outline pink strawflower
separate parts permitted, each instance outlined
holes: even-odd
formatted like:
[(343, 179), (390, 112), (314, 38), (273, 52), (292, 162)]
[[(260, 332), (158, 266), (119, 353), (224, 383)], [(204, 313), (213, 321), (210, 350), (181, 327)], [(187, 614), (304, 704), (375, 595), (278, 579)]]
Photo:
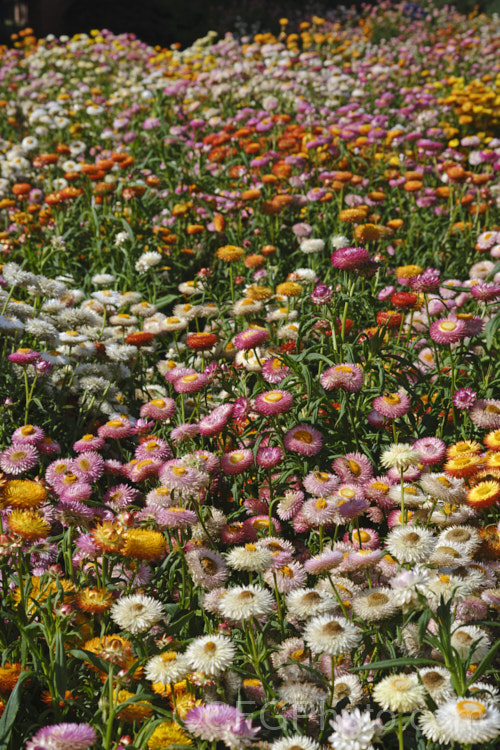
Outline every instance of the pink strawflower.
[(315, 471), (306, 475), (303, 481), (304, 489), (309, 493), (316, 496), (326, 496), (332, 494), (339, 485), (339, 479), (336, 475), (326, 472)]
[(161, 459), (146, 458), (139, 461), (135, 459), (124, 465), (123, 472), (128, 479), (134, 482), (139, 482), (145, 479), (153, 476), (157, 476), (159, 471), (163, 464)]
[(299, 490), (293, 490), (291, 489), (286, 491), (278, 503), (276, 511), (279, 518), (284, 521), (293, 519), (301, 508), (304, 501), (304, 493)]
[(331, 524), (337, 517), (337, 502), (323, 497), (309, 498), (302, 506), (301, 511), (302, 516), (309, 525), (314, 528), (325, 525)]
[(277, 357), (272, 357), (263, 361), (261, 373), (265, 381), (273, 385), (277, 384), (286, 378), (291, 372), (290, 368), (286, 365)]
[(255, 399), (254, 404), (254, 409), (260, 414), (267, 416), (284, 413), (284, 412), (289, 411), (293, 404), (293, 396), (289, 392), (281, 390), (272, 390), (258, 395)]
[(221, 468), (224, 473), (231, 475), (242, 473), (252, 465), (254, 461), (253, 452), (249, 449), (238, 449), (225, 454), (221, 458)]
[(151, 436), (150, 438), (141, 442), (137, 448), (136, 448), (134, 456), (139, 461), (148, 458), (150, 458), (161, 461), (165, 461), (172, 456), (170, 448), (166, 442), (157, 437)]
[(466, 322), (460, 319), (448, 317), (449, 318), (443, 318), (432, 323), (429, 330), (430, 337), (436, 342), (442, 344), (451, 344), (463, 340), (468, 334)]
[[(237, 422), (242, 422), (246, 420), (251, 410), (251, 403), (249, 399), (245, 397), (240, 397), (234, 402), (233, 407), (232, 415), (233, 419)], [(264, 370), (264, 364), (263, 367)]]
[(97, 742), (97, 734), (94, 728), (85, 723), (61, 723), (44, 727), (38, 731), (26, 745), (26, 750), (86, 750), (92, 746)]
[(95, 436), (91, 434), (86, 434), (76, 442), (75, 442), (73, 446), (73, 450), (78, 453), (88, 451), (94, 451), (101, 450), (105, 444), (105, 440), (101, 437)]
[(331, 257), (332, 265), (337, 268), (349, 270), (358, 269), (370, 261), (370, 257), (368, 252), (366, 249), (359, 247), (345, 247), (334, 251)]
[(263, 579), (271, 588), (275, 585), (279, 592), (286, 594), (298, 588), (302, 588), (306, 584), (307, 578), (307, 574), (303, 566), (296, 561), (292, 561), (277, 568), (270, 568), (261, 575)]
[(200, 470), (208, 473), (209, 474), (215, 474), (219, 469), (219, 460), (217, 456), (209, 451), (203, 449), (194, 451), (190, 454)]
[(92, 492), (92, 485), (86, 482), (78, 481), (65, 486), (62, 483), (56, 490), (61, 500), (72, 500), (80, 502), (90, 499)]
[(490, 399), (479, 399), (474, 404), (468, 413), (470, 418), (473, 423), (483, 428), (491, 430), (496, 430), (500, 429), (500, 400)]
[(88, 526), (94, 517), (94, 509), (88, 506), (76, 499), (68, 498), (63, 498), (55, 509), (55, 517), (64, 527), (83, 526)]
[(193, 438), (199, 434), (199, 428), (197, 423), (183, 423), (171, 430), (170, 437), (174, 442), (181, 442)]
[(357, 549), (376, 549), (379, 545), (379, 535), (374, 529), (361, 527), (353, 532), (345, 532), (343, 539), (344, 542), (349, 542)]
[(430, 292), (440, 287), (440, 271), (433, 268), (426, 268), (423, 272), (409, 279), (408, 284), (413, 291), (418, 292)]
[(140, 411), (140, 417), (148, 417), (155, 420), (167, 420), (175, 414), (176, 406), (174, 399), (167, 397), (162, 398), (157, 398), (141, 406)]
[(322, 438), (321, 433), (310, 425), (300, 424), (294, 427), (287, 432), (284, 437), (284, 445), (286, 449), (300, 454), (306, 456), (316, 455), (322, 449)]
[[(168, 371), (165, 375), (165, 379), (172, 384), (178, 379), (186, 375), (197, 373), (193, 368), (179, 366), (181, 367), (175, 367)], [(165, 401), (167, 399), (161, 399)]]
[(340, 478), (342, 482), (366, 483), (373, 477), (373, 468), (370, 461), (366, 455), (356, 452), (346, 454), (343, 456), (335, 459), (332, 463), (332, 469)]
[(113, 486), (108, 489), (103, 498), (103, 502), (111, 506), (115, 510), (120, 510), (129, 506), (137, 499), (139, 493), (137, 489), (130, 486), (130, 485), (124, 483)]
[(374, 409), (385, 417), (390, 419), (394, 419), (402, 416), (410, 410), (411, 405), (410, 398), (404, 390), (400, 389), (397, 393), (392, 393), (382, 396), (376, 397), (372, 403)]
[(338, 550), (325, 550), (325, 551), (305, 561), (304, 567), (307, 572), (314, 575), (318, 575), (336, 568), (343, 561), (343, 553)]
[(279, 465), (283, 460), (284, 456), (284, 452), (281, 447), (264, 446), (258, 449), (256, 458), (256, 462), (259, 467), (269, 470)]
[(162, 508), (158, 514), (157, 521), (160, 528), (183, 528), (194, 525), (198, 520), (195, 512), (191, 510), (176, 506), (172, 506), (169, 508)]
[(190, 709), (184, 720), (185, 728), (197, 738), (214, 743), (220, 741), (230, 748), (239, 748), (252, 743), (260, 729), (252, 727), (252, 719), (245, 719), (245, 715), (235, 707), (222, 703), (210, 703)]
[(254, 349), (268, 340), (270, 335), (267, 329), (263, 328), (250, 328), (238, 334), (234, 340), (234, 344), (238, 350), (245, 350)]
[(446, 446), (443, 441), (435, 437), (427, 437), (419, 439), (414, 443), (413, 448), (415, 450), (419, 453), (421, 463), (425, 465), (432, 465), (441, 463), (446, 454)]
[(455, 407), (459, 409), (464, 411), (468, 410), (473, 406), (477, 399), (477, 393), (469, 387), (464, 387), (456, 390), (454, 394), (452, 400)]
[(39, 453), (35, 446), (28, 443), (15, 443), (0, 453), (0, 469), (7, 474), (14, 476), (22, 474), (32, 468), (38, 463), (39, 457)]
[(500, 298), (500, 283), (480, 281), (479, 283), (475, 284), (471, 287), (471, 295), (476, 299), (483, 302), (495, 300)]
[(229, 420), (233, 411), (233, 404), (223, 404), (218, 406), (200, 420), (198, 424), (199, 434), (206, 436), (213, 436), (218, 434), (223, 431)]
[(39, 450), (40, 454), (50, 456), (56, 455), (61, 452), (61, 448), (60, 444), (48, 437), (44, 437), (41, 442), (37, 444), (37, 449)]
[(123, 439), (133, 434), (133, 429), (132, 425), (126, 417), (117, 417), (119, 418), (114, 418), (98, 428), (98, 436), (102, 438), (108, 438)]
[(12, 443), (16, 443), (31, 444), (36, 446), (44, 439), (44, 431), (41, 427), (29, 424), (16, 429), (12, 435)]
[(179, 393), (191, 393), (198, 392), (208, 384), (209, 380), (207, 376), (202, 373), (198, 373), (194, 372), (176, 379), (173, 385), (175, 390)]
[(8, 355), (8, 360), (16, 364), (23, 365), (36, 364), (39, 360), (41, 356), (39, 352), (29, 349), (19, 349), (15, 352)]
[(320, 377), (321, 384), (325, 390), (332, 390), (335, 388), (341, 388), (351, 393), (359, 392), (363, 384), (363, 372), (359, 365), (352, 363), (343, 363), (329, 368), (322, 373)]
[(104, 468), (104, 460), (98, 453), (91, 451), (87, 451), (85, 452), (81, 452), (76, 458), (72, 460), (72, 470), (80, 480), (92, 483), (96, 481), (103, 474)]
[(186, 465), (181, 459), (172, 459), (162, 465), (159, 475), (161, 484), (171, 490), (176, 490), (182, 493), (186, 491), (193, 492), (201, 492), (208, 484), (209, 480), (209, 476), (206, 472), (201, 471), (194, 467)]

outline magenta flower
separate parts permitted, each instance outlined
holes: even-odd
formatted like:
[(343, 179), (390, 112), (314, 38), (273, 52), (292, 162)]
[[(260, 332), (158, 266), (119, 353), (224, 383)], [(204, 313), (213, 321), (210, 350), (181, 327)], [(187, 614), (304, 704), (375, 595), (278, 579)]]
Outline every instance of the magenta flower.
[(198, 424), (194, 423), (183, 423), (178, 425), (171, 431), (170, 436), (171, 440), (175, 442), (180, 442), (184, 440), (190, 439), (194, 437), (199, 433), (199, 429)]
[(255, 411), (262, 415), (269, 416), (286, 412), (292, 407), (293, 401), (293, 397), (289, 392), (281, 390), (272, 390), (258, 395), (255, 399), (254, 406)]
[(465, 387), (457, 390), (454, 394), (452, 399), (454, 406), (460, 410), (469, 410), (473, 406), (477, 399), (477, 393), (469, 387)]
[(12, 435), (12, 443), (18, 443), (31, 444), (36, 446), (44, 439), (44, 430), (40, 427), (29, 424), (16, 429)]
[(261, 373), (265, 381), (271, 384), (277, 384), (286, 378), (291, 373), (290, 368), (286, 365), (277, 357), (273, 357), (265, 360), (263, 363)]
[(323, 283), (318, 283), (315, 287), (310, 295), (309, 294), (311, 300), (314, 304), (318, 306), (322, 305), (327, 304), (332, 300), (333, 296), (333, 289), (325, 284)]
[(79, 723), (63, 723), (44, 727), (38, 731), (26, 745), (26, 750), (86, 750), (96, 743), (97, 739), (97, 733), (89, 724)]
[(349, 270), (358, 269), (370, 261), (370, 257), (368, 252), (366, 249), (359, 247), (345, 247), (334, 251), (331, 257), (331, 261), (333, 266), (340, 269)]
[(39, 361), (41, 355), (37, 352), (28, 348), (22, 348), (8, 355), (8, 360), (15, 363), (15, 364), (24, 365), (34, 364)]
[(363, 372), (359, 365), (352, 363), (344, 363), (328, 368), (325, 372), (321, 374), (320, 379), (321, 384), (325, 390), (332, 390), (335, 388), (341, 388), (351, 393), (357, 392), (361, 390), (363, 383)]
[(249, 350), (259, 346), (269, 339), (270, 335), (267, 329), (261, 328), (250, 328), (238, 334), (234, 340), (234, 344), (238, 350)]
[(176, 410), (176, 404), (173, 398), (157, 398), (141, 406), (140, 411), (140, 417), (148, 417), (155, 420), (166, 420), (173, 416)]
[(407, 413), (410, 409), (411, 404), (410, 399), (404, 390), (400, 389), (397, 393), (392, 393), (374, 398), (372, 403), (373, 409), (387, 418), (394, 419), (402, 416)]
[(432, 465), (441, 463), (446, 454), (446, 446), (443, 441), (435, 437), (427, 437), (416, 440), (412, 448), (419, 453), (420, 461), (423, 465)]
[(208, 384), (209, 378), (202, 373), (198, 373), (194, 372), (183, 376), (175, 380), (174, 384), (174, 389), (179, 393), (189, 393), (198, 392)]
[(74, 443), (73, 450), (78, 453), (88, 451), (95, 451), (99, 450), (103, 448), (105, 444), (105, 440), (103, 438), (89, 434), (85, 434), (81, 439)]
[(72, 470), (80, 480), (86, 481), (92, 483), (96, 481), (102, 474), (104, 470), (104, 460), (99, 454), (93, 451), (86, 451), (80, 453), (76, 458), (72, 460)]
[(207, 436), (213, 436), (219, 434), (227, 424), (233, 412), (233, 405), (225, 403), (215, 408), (212, 412), (201, 419), (198, 424), (199, 434)]
[(492, 282), (479, 281), (481, 282), (473, 285), (470, 291), (472, 296), (476, 299), (485, 302), (495, 300), (500, 298), (500, 284)]
[(465, 321), (457, 318), (450, 318), (452, 317), (438, 320), (431, 324), (429, 331), (430, 337), (436, 342), (442, 344), (452, 344), (464, 339), (465, 337), (469, 335)]
[(28, 443), (15, 443), (0, 453), (0, 469), (7, 474), (14, 476), (22, 474), (38, 464), (39, 454), (35, 446)]
[(259, 467), (269, 470), (276, 467), (282, 462), (284, 455), (283, 449), (279, 447), (265, 446), (267, 447), (262, 447), (257, 451), (256, 462)]
[(492, 430), (496, 430), (500, 429), (500, 400), (490, 399), (482, 399), (475, 401), (469, 412), (469, 416), (473, 423), (481, 427)]
[(239, 474), (243, 472), (252, 465), (254, 460), (252, 451), (249, 449), (238, 449), (225, 454), (221, 458), (221, 468), (223, 472), (230, 475)]
[(310, 425), (300, 424), (294, 427), (287, 432), (284, 437), (284, 445), (286, 449), (300, 454), (306, 456), (316, 455), (322, 449), (322, 438), (321, 433)]
[(212, 703), (193, 708), (187, 713), (184, 721), (186, 729), (197, 738), (210, 742), (221, 741), (229, 748), (240, 747), (250, 743), (258, 733), (260, 729), (252, 727), (252, 720), (247, 718), (235, 707), (222, 703)]
[(439, 270), (432, 268), (426, 268), (422, 273), (409, 279), (408, 284), (413, 291), (418, 292), (430, 292), (440, 287), (440, 274)]

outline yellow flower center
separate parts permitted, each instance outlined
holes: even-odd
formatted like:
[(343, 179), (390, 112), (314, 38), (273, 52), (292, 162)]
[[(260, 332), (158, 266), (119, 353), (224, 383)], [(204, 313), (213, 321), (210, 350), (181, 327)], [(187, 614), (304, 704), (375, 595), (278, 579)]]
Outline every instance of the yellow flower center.
[(325, 498), (319, 498), (316, 502), (315, 504), (316, 508), (320, 509), (320, 510), (325, 508), (326, 506), (327, 508), (327, 500), (326, 502)]
[(362, 470), (362, 469), (359, 463), (351, 459), (347, 461), (349, 469), (353, 475), (357, 477), (361, 474)]
[(155, 407), (162, 408), (165, 406), (165, 403), (163, 399), (159, 398), (151, 401), (150, 404)]
[(235, 464), (236, 464), (242, 461), (244, 457), (244, 454), (240, 452), (237, 452), (232, 454), (229, 458), (230, 463)]
[(475, 721), (482, 719), (486, 713), (486, 707), (480, 702), (468, 699), (457, 702), (457, 706), (456, 710), (461, 719), (467, 719)]
[(269, 393), (264, 396), (264, 401), (268, 402), (269, 403), (275, 403), (280, 401), (283, 397), (283, 395), (279, 392), (274, 391)]
[(34, 429), (33, 425), (26, 425), (21, 428), (21, 433), (24, 437), (25, 436), (33, 434), (34, 430)]
[(439, 327), (441, 331), (447, 332), (451, 332), (456, 329), (457, 325), (455, 322), (451, 321), (445, 321), (441, 323), (440, 323)]
[(339, 494), (343, 497), (349, 499), (355, 497), (356, 493), (353, 489), (349, 488), (345, 488), (341, 490), (340, 490)]
[(183, 476), (186, 472), (186, 471), (185, 467), (181, 466), (175, 466), (174, 468), (173, 466), (172, 472), (177, 476)]
[(308, 431), (304, 430), (298, 430), (294, 432), (294, 439), (295, 439), (308, 444), (312, 443), (312, 436)]
[(187, 375), (186, 375), (182, 378), (182, 382), (186, 382), (187, 383), (197, 381), (198, 375), (195, 373)]
[(401, 400), (398, 394), (394, 393), (388, 395), (383, 397), (385, 402), (391, 405), (395, 405), (399, 404)]
[(353, 535), (356, 539), (362, 543), (367, 543), (370, 539), (370, 534), (367, 532), (363, 530), (359, 531), (355, 531)]

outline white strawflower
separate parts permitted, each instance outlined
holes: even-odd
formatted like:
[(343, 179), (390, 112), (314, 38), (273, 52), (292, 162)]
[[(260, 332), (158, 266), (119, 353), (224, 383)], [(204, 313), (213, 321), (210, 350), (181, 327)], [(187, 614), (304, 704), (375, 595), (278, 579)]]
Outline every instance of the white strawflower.
[(237, 586), (227, 590), (220, 604), (220, 609), (223, 617), (233, 620), (245, 620), (253, 617), (260, 618), (272, 612), (274, 600), (270, 592), (262, 587), (257, 585), (250, 585), (248, 586)]
[(429, 578), (429, 573), (427, 569), (417, 565), (411, 570), (403, 570), (390, 580), (390, 584), (394, 591), (394, 596), (395, 600), (400, 606), (418, 602), (418, 594), (424, 594)]
[(348, 698), (349, 702), (349, 708), (352, 708), (358, 704), (363, 700), (364, 694), (363, 687), (359, 678), (354, 675), (348, 674), (344, 674), (335, 679), (332, 706)]
[(305, 589), (301, 588), (288, 593), (286, 597), (286, 604), (289, 615), (301, 619), (306, 619), (310, 617), (333, 612), (338, 606), (337, 601), (332, 594), (310, 588)]
[(440, 705), (436, 711), (436, 723), (440, 727), (447, 742), (456, 742), (462, 744), (474, 744), (487, 742), (496, 738), (500, 735), (500, 709), (494, 704), (470, 698), (455, 698)]
[(323, 251), (325, 247), (325, 242), (321, 239), (317, 239), (311, 238), (303, 240), (300, 244), (300, 249), (303, 253), (308, 254), (318, 253)]
[(298, 278), (301, 281), (310, 282), (314, 282), (316, 279), (316, 273), (313, 269), (305, 268), (298, 268), (293, 271), (294, 280)]
[(232, 664), (236, 652), (236, 648), (230, 638), (222, 635), (211, 635), (198, 638), (191, 643), (184, 654), (193, 670), (204, 673), (208, 675), (218, 675)]
[(128, 232), (124, 231), (120, 231), (116, 236), (114, 242), (115, 247), (119, 247), (117, 248), (123, 247), (129, 238)]
[(423, 685), (435, 703), (438, 704), (450, 699), (454, 693), (451, 681), (451, 674), (447, 668), (438, 666), (419, 669), (419, 674)]
[(404, 443), (399, 443), (397, 444), (392, 444), (389, 449), (386, 450), (382, 453), (381, 460), (382, 465), (386, 468), (394, 468), (400, 471), (405, 471), (411, 466), (417, 465), (420, 461), (420, 456), (418, 452), (414, 450), (410, 444)]
[(112, 620), (122, 629), (126, 630), (135, 635), (146, 632), (162, 618), (164, 613), (162, 604), (154, 598), (140, 594), (122, 597), (115, 602), (111, 608), (110, 613)]
[(141, 255), (135, 264), (135, 268), (138, 273), (145, 273), (151, 268), (159, 264), (162, 259), (162, 255), (158, 252), (154, 251), (150, 251)]
[(451, 637), (451, 646), (457, 650), (460, 659), (464, 660), (470, 657), (473, 663), (477, 664), (488, 654), (492, 642), (484, 631), (476, 625), (462, 625), (455, 629)]
[(351, 711), (344, 710), (335, 719), (330, 722), (333, 729), (333, 734), (329, 737), (329, 741), (334, 750), (373, 750), (372, 740), (380, 734), (382, 729), (382, 723), (380, 719), (371, 720), (369, 712), (361, 712), (358, 708)]
[(125, 344), (110, 343), (105, 345), (106, 353), (109, 359), (116, 362), (128, 362), (134, 357), (137, 352), (137, 347)]
[(226, 559), (229, 566), (237, 570), (243, 570), (258, 573), (262, 573), (270, 567), (273, 558), (271, 552), (265, 548), (259, 548), (253, 543), (249, 543), (244, 546), (239, 546), (234, 548), (227, 554)]
[(373, 699), (385, 710), (406, 713), (425, 706), (425, 688), (419, 683), (417, 674), (414, 673), (410, 674), (401, 673), (394, 675), (390, 675), (382, 679), (373, 689)]
[(333, 656), (346, 653), (350, 651), (357, 646), (361, 639), (361, 633), (360, 629), (343, 617), (336, 618), (328, 614), (316, 617), (309, 621), (304, 631), (304, 639), (306, 643), (313, 651), (328, 654)]
[(191, 670), (189, 662), (185, 655), (172, 651), (167, 651), (159, 655), (152, 657), (147, 663), (145, 667), (145, 677), (153, 683), (169, 684), (178, 682), (184, 678)]
[(270, 750), (320, 750), (320, 744), (309, 737), (296, 734), (282, 738), (276, 741), (270, 746)]
[(102, 286), (100, 285), (106, 286), (113, 283), (115, 279), (114, 275), (103, 273), (96, 274), (91, 278), (92, 283), (96, 286)]
[(425, 561), (433, 551), (436, 542), (434, 536), (431, 531), (422, 527), (410, 526), (399, 526), (392, 529), (387, 536), (386, 541), (386, 547), (390, 554), (394, 557), (401, 563), (419, 563)]
[(350, 244), (350, 240), (346, 236), (342, 235), (335, 235), (330, 239), (331, 244), (334, 249), (339, 249), (343, 247), (348, 247)]

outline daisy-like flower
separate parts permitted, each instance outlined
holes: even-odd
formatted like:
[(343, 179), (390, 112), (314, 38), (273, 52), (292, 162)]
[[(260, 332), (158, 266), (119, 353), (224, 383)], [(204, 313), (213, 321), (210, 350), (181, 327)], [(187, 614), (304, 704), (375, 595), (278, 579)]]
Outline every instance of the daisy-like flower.
[(284, 457), (284, 450), (280, 447), (265, 446), (258, 449), (256, 459), (257, 465), (265, 469), (270, 469), (274, 468), (280, 464)]
[(339, 550), (324, 550), (323, 552), (310, 558), (304, 562), (304, 566), (307, 572), (316, 575), (320, 574), (324, 572), (328, 572), (338, 567), (344, 558), (343, 553)]
[(254, 584), (247, 586), (239, 586), (233, 587), (227, 590), (220, 604), (220, 610), (223, 616), (232, 620), (243, 621), (253, 617), (258, 618), (263, 617), (271, 613), (273, 609), (274, 601), (272, 594), (266, 589), (260, 586)]
[(320, 382), (325, 390), (332, 390), (335, 388), (340, 388), (350, 393), (355, 393), (361, 390), (363, 383), (363, 371), (359, 365), (352, 363), (342, 363), (342, 364), (331, 367), (324, 371), (320, 377)]
[(240, 333), (235, 337), (234, 342), (235, 347), (240, 350), (247, 350), (254, 349), (268, 340), (270, 336), (269, 332), (266, 328), (259, 327), (250, 328)]
[(420, 455), (420, 462), (424, 465), (432, 465), (440, 463), (444, 459), (446, 452), (446, 444), (441, 440), (434, 437), (419, 438), (413, 445), (413, 449)]
[(322, 449), (322, 438), (321, 433), (310, 425), (300, 424), (288, 430), (284, 437), (284, 445), (286, 449), (300, 454), (306, 456), (316, 455)]
[(37, 732), (26, 745), (26, 750), (86, 750), (94, 745), (97, 740), (97, 731), (87, 723), (59, 723), (61, 724), (51, 725), (44, 727)]
[(333, 612), (337, 608), (338, 604), (333, 595), (310, 588), (301, 588), (288, 593), (286, 597), (286, 604), (289, 614), (301, 620), (311, 617)]
[(455, 629), (451, 637), (451, 646), (456, 649), (460, 659), (464, 660), (470, 657), (473, 663), (477, 664), (484, 658), (489, 651), (491, 645), (491, 641), (485, 632), (477, 626), (471, 625), (461, 625), (459, 628)]
[(333, 493), (339, 484), (339, 478), (333, 474), (326, 472), (315, 471), (308, 474), (303, 480), (304, 489), (311, 494), (317, 496), (327, 496)]
[(447, 743), (456, 742), (460, 744), (472, 744), (488, 742), (497, 738), (500, 734), (500, 711), (496, 704), (484, 702), (473, 698), (462, 697), (464, 698), (454, 698), (441, 704), (437, 709), (435, 714), (436, 722), (442, 731), (442, 735)]
[(191, 670), (191, 666), (189, 661), (186, 656), (175, 651), (166, 651), (161, 654), (155, 656), (149, 659), (145, 667), (145, 678), (153, 683), (170, 684), (174, 684), (185, 678), (185, 677)]
[(221, 458), (221, 469), (226, 474), (232, 475), (239, 474), (245, 471), (254, 463), (254, 458), (251, 449), (241, 449), (232, 451), (223, 455)]
[(429, 581), (429, 572), (426, 568), (416, 565), (410, 570), (401, 570), (398, 574), (391, 578), (390, 583), (393, 589), (394, 599), (400, 607), (412, 603), (417, 604), (419, 594), (424, 594)]
[(409, 411), (411, 406), (410, 398), (404, 390), (400, 389), (396, 394), (396, 392), (377, 397), (372, 401), (373, 409), (387, 418), (394, 419), (401, 417)]
[(403, 499), (405, 507), (419, 507), (425, 502), (426, 496), (416, 485), (408, 483), (404, 483), (402, 487), (394, 484), (390, 489), (388, 494), (395, 504), (396, 503), (401, 504)]
[(194, 372), (183, 376), (176, 379), (173, 384), (175, 390), (179, 393), (192, 393), (200, 391), (208, 384), (209, 380), (208, 376), (203, 373), (198, 373)]
[(186, 651), (185, 656), (193, 670), (201, 672), (208, 675), (217, 675), (231, 666), (237, 649), (231, 639), (223, 635), (209, 635), (198, 638), (191, 642)]
[(78, 453), (89, 451), (96, 451), (101, 450), (104, 446), (106, 441), (102, 438), (91, 434), (85, 434), (82, 438), (73, 444), (73, 450)]
[(374, 588), (362, 593), (361, 595), (353, 599), (352, 604), (353, 610), (356, 615), (368, 623), (381, 621), (392, 617), (399, 608), (399, 606), (393, 593), (390, 589), (382, 588)]
[(172, 459), (163, 464), (159, 472), (159, 478), (162, 484), (171, 491), (175, 490), (181, 493), (186, 492), (191, 494), (200, 492), (209, 484), (209, 475), (205, 472), (197, 469), (191, 466), (187, 466), (182, 459)]
[(171, 440), (175, 442), (180, 442), (184, 440), (188, 440), (194, 437), (199, 434), (199, 428), (197, 424), (193, 423), (183, 423), (178, 425), (171, 431), (170, 436)]
[(337, 502), (333, 499), (321, 497), (319, 498), (311, 498), (302, 505), (301, 512), (302, 516), (308, 524), (314, 528), (332, 523), (337, 516)]
[(72, 467), (73, 471), (79, 479), (93, 484), (102, 474), (104, 470), (104, 461), (100, 455), (93, 451), (80, 452), (80, 453), (72, 462)]
[(288, 737), (284, 737), (274, 742), (270, 746), (270, 750), (320, 750), (320, 746), (318, 742), (307, 736), (297, 734), (293, 734)]
[(18, 443), (31, 444), (36, 446), (43, 440), (44, 434), (44, 430), (37, 426), (29, 424), (18, 428), (12, 433), (12, 443)]
[(373, 468), (370, 461), (366, 455), (357, 452), (352, 453), (348, 453), (343, 456), (336, 459), (332, 462), (332, 469), (340, 478), (342, 482), (353, 482), (362, 484), (371, 480), (373, 476)]
[(422, 708), (425, 704), (425, 688), (419, 683), (417, 674), (407, 674), (401, 673), (394, 675), (390, 675), (382, 679), (373, 689), (373, 698), (383, 709), (395, 712), (407, 713), (417, 709)]
[(186, 715), (184, 721), (186, 730), (196, 737), (210, 742), (221, 741), (231, 750), (239, 750), (253, 741), (259, 730), (253, 727), (251, 719), (246, 720), (244, 716), (237, 708), (227, 704), (219, 703), (214, 703), (194, 707)]
[(130, 632), (135, 635), (146, 632), (154, 625), (161, 620), (164, 615), (163, 607), (161, 603), (154, 598), (141, 594), (133, 595), (122, 597), (113, 604), (110, 613), (112, 620), (121, 628)]
[(226, 559), (229, 566), (237, 570), (243, 570), (258, 573), (262, 573), (270, 567), (272, 562), (272, 554), (267, 548), (259, 547), (254, 543), (248, 543), (242, 547), (235, 547), (227, 554)]
[(266, 570), (262, 576), (264, 581), (270, 586), (276, 585), (278, 592), (286, 594), (298, 588), (303, 587), (306, 582), (307, 576), (305, 569), (298, 561), (291, 561), (283, 565), (275, 566), (271, 569)]
[(433, 322), (429, 329), (429, 334), (433, 341), (440, 344), (452, 344), (462, 340), (468, 335), (468, 330), (467, 325), (464, 321), (457, 318), (448, 317)]
[(382, 731), (382, 721), (379, 719), (372, 720), (369, 712), (362, 712), (356, 708), (353, 710), (344, 710), (333, 720), (330, 723), (334, 733), (329, 737), (329, 742), (333, 750), (372, 750), (373, 746), (372, 741), (378, 737)]
[(486, 429), (492, 430), (496, 430), (500, 429), (500, 400), (490, 399), (479, 399), (474, 404), (469, 411), (469, 416), (472, 422), (477, 425)]
[(465, 411), (469, 410), (473, 406), (477, 399), (477, 393), (469, 387), (465, 387), (456, 390), (452, 398), (453, 403), (457, 409)]
[(410, 528), (406, 526), (397, 526), (390, 531), (386, 539), (386, 547), (390, 554), (395, 557), (401, 563), (417, 563), (425, 561), (430, 555), (435, 547), (436, 541), (434, 535), (430, 530), (420, 527), (413, 526)]
[(487, 508), (497, 503), (500, 498), (500, 481), (487, 480), (478, 483), (471, 489), (467, 493), (467, 503), (474, 508)]
[(198, 424), (198, 431), (201, 435), (212, 436), (219, 434), (226, 426), (233, 411), (233, 404), (221, 404), (214, 409), (200, 420)]
[(204, 589), (209, 590), (217, 588), (224, 584), (229, 576), (229, 569), (222, 555), (216, 551), (203, 547), (198, 547), (186, 553), (186, 560), (190, 574), (194, 583)]
[(38, 464), (39, 454), (35, 446), (28, 443), (15, 443), (0, 453), (0, 467), (2, 471), (13, 476), (17, 476), (24, 473)]
[(344, 247), (334, 251), (331, 257), (332, 265), (337, 268), (349, 270), (358, 269), (366, 264), (370, 259), (369, 253), (366, 249), (359, 247)]
[(420, 461), (420, 454), (410, 444), (404, 443), (391, 444), (393, 445), (382, 453), (381, 460), (382, 465), (386, 468), (394, 468), (403, 472), (411, 466), (417, 465)]
[(439, 704), (451, 698), (454, 692), (451, 680), (451, 675), (448, 669), (439, 666), (422, 668), (418, 671), (423, 685), (436, 704)]
[(109, 438), (122, 439), (133, 434), (133, 428), (127, 417), (117, 417), (110, 420), (98, 428), (98, 436), (102, 438)]
[(173, 416), (176, 410), (176, 405), (174, 399), (166, 397), (164, 398), (157, 398), (141, 406), (140, 411), (140, 416), (146, 418), (154, 419), (160, 421), (168, 419)]
[(264, 379), (267, 382), (273, 385), (278, 383), (285, 379), (290, 373), (290, 368), (286, 365), (277, 357), (272, 357), (263, 361), (261, 374)]
[(442, 502), (449, 503), (461, 503), (465, 501), (466, 495), (463, 484), (463, 479), (456, 477), (449, 476), (440, 473), (432, 474), (428, 473), (421, 476), (419, 480), (419, 484), (424, 491), (433, 498)]
[(281, 390), (273, 390), (260, 394), (255, 398), (254, 405), (254, 409), (259, 413), (266, 416), (283, 413), (291, 409), (293, 402), (293, 396), (289, 392)]
[(347, 653), (356, 648), (361, 639), (361, 633), (360, 629), (343, 617), (336, 618), (330, 615), (324, 614), (313, 618), (308, 622), (304, 631), (304, 639), (307, 645), (316, 653), (324, 653), (334, 656)]

